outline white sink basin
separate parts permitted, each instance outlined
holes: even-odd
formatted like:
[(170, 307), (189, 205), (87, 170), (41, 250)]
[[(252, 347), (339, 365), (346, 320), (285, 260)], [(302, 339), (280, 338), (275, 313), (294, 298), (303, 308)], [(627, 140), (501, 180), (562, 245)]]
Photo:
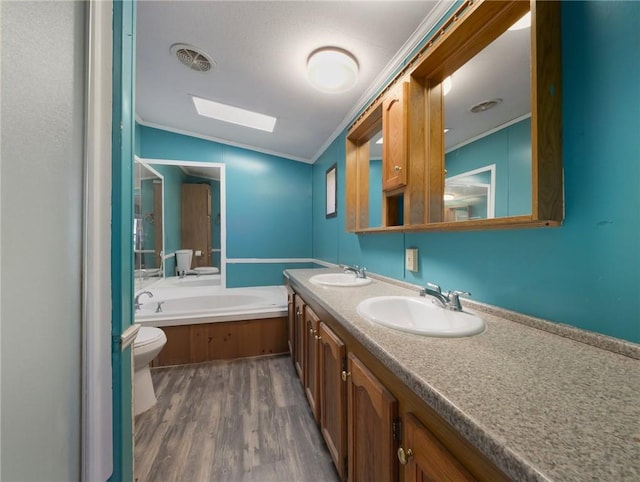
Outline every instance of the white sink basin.
[(483, 320), (474, 314), (463, 311), (458, 312), (445, 309), (435, 304), (432, 297), (386, 296), (368, 298), (357, 306), (357, 312), (362, 316), (372, 322), (394, 329), (415, 334), (438, 337), (461, 337), (474, 335), (483, 332), (485, 328), (485, 324)]
[(344, 273), (327, 273), (315, 275), (310, 278), (311, 282), (317, 285), (339, 287), (354, 287), (368, 285), (373, 281), (369, 278), (360, 278), (356, 277), (355, 273), (349, 272)]

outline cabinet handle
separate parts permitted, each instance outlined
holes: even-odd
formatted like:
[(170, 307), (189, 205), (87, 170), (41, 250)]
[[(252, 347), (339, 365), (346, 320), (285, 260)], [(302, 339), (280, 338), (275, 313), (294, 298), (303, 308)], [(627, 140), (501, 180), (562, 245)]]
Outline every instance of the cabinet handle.
[(398, 165), (395, 165), (394, 167), (394, 171), (398, 172), (402, 170), (402, 167)]
[(296, 316), (300, 316), (302, 314), (300, 310), (297, 310), (296, 312)]
[(315, 339), (316, 341), (320, 341), (322, 339), (321, 336), (317, 335), (315, 335)]
[(402, 465), (406, 465), (411, 458), (413, 458), (413, 452), (410, 448), (405, 451), (401, 446), (397, 451), (397, 454), (399, 461)]
[(346, 382), (348, 377), (352, 374), (351, 373), (344, 370), (341, 373), (341, 377), (344, 382)]

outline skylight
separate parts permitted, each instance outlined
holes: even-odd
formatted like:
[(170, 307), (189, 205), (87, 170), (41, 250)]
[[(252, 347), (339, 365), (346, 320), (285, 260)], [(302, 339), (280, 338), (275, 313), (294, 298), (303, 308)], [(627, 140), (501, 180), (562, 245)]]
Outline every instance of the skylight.
[(193, 101), (198, 114), (218, 120), (269, 132), (273, 132), (276, 121), (275, 117), (270, 116), (212, 101), (194, 96), (192, 96)]

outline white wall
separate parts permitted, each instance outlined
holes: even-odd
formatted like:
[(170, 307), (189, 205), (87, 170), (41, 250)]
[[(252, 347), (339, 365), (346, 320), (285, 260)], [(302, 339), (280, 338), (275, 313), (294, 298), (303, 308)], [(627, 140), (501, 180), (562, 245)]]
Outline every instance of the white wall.
[(1, 265), (1, 468), (0, 479), (10, 481), (72, 481), (80, 478), (81, 297), (81, 272), (85, 25), (85, 5), (81, 2), (11, 2), (1, 1), (1, 115), (2, 119), (0, 181)]

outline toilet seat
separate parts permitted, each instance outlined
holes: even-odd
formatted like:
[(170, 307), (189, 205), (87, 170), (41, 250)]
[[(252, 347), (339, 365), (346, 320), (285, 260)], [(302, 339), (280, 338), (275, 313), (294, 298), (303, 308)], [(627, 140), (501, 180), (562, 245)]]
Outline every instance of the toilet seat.
[(216, 267), (208, 267), (204, 266), (202, 267), (196, 267), (192, 270), (196, 273), (202, 275), (218, 274), (220, 270)]
[(134, 342), (134, 348), (141, 347), (157, 342), (166, 337), (164, 333), (160, 328), (153, 327), (141, 326)]
[(156, 402), (156, 397), (151, 376), (150, 368), (150, 364), (155, 357), (160, 353), (167, 341), (166, 335), (162, 329), (155, 327), (140, 326), (139, 330), (133, 345), (133, 362), (134, 374), (133, 378), (134, 394), (134, 414), (136, 415), (151, 408)]

